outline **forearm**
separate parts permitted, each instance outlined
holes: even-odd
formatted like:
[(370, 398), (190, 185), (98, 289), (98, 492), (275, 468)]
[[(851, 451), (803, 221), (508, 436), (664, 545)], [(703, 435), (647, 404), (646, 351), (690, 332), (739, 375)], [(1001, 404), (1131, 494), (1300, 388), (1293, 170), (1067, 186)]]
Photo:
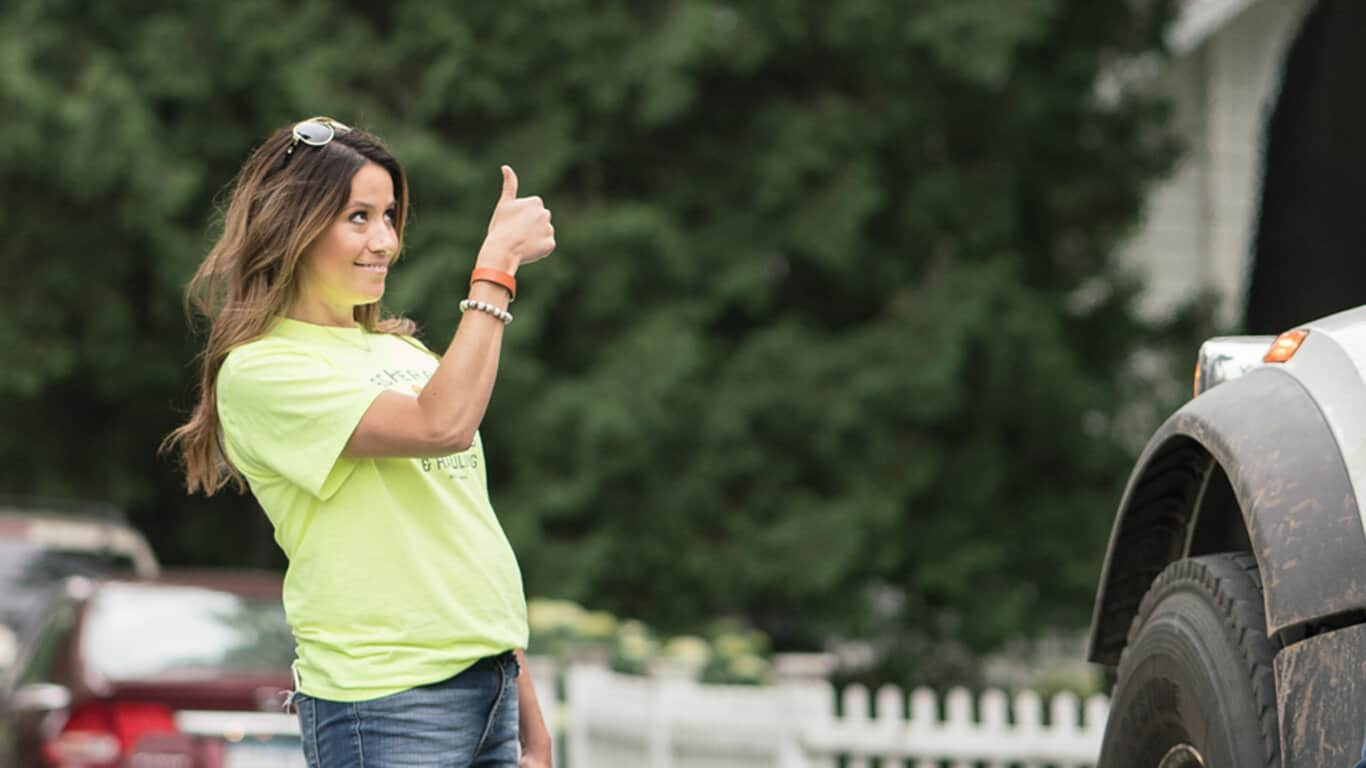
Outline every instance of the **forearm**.
[(515, 653), (521, 671), (517, 681), (519, 701), (519, 731), (523, 754), (536, 758), (536, 764), (551, 766), (552, 741), (539, 704), (524, 651), (518, 648)]
[[(366, 410), (344, 448), (343, 455), (352, 458), (400, 457), (438, 457), (468, 450), (486, 413), (496, 377), (505, 325), (497, 316), (473, 307), (465, 313), (438, 367), (415, 399), (403, 393), (379, 392)], [(517, 177), (510, 167), (503, 165), (504, 189), (490, 221), (489, 230), (475, 266), (514, 275), (520, 266), (546, 257), (556, 247), (549, 212), (539, 197), (517, 198)], [(516, 286), (503, 287), (498, 275), (488, 275), (499, 283), (482, 279), (469, 286), (468, 297), (506, 312)]]
[[(434, 425), (443, 434), (452, 436), (457, 445), (470, 445), (486, 413), (496, 378), (505, 326), (501, 320), (484, 311), (470, 310), (464, 313), (455, 334), (431, 380), (427, 382), (418, 399), (429, 423)], [(468, 297), (507, 310), (511, 297), (506, 288), (480, 280), (470, 286)], [(514, 272), (514, 266), (502, 270)]]

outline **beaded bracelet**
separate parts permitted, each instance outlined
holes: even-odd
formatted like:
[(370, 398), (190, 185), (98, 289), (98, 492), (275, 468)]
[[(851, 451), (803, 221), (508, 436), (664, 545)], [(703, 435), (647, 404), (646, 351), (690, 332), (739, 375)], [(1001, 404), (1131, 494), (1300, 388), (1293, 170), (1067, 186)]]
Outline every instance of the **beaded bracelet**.
[(470, 299), (466, 299), (459, 302), (459, 309), (463, 313), (470, 309), (472, 309), (490, 314), (500, 320), (506, 325), (511, 323), (513, 319), (513, 315), (509, 312), (492, 304), (480, 301)]

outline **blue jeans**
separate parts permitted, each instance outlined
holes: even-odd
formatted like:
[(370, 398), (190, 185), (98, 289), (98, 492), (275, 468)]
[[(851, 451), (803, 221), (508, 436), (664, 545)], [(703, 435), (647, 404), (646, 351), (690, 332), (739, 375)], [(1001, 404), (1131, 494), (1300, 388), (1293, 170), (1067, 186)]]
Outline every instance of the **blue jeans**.
[(445, 681), (362, 702), (336, 702), (295, 694), (306, 761), (310, 768), (516, 768), (519, 762), (518, 695), (516, 681), (519, 671), (515, 656), (510, 652), (484, 659)]

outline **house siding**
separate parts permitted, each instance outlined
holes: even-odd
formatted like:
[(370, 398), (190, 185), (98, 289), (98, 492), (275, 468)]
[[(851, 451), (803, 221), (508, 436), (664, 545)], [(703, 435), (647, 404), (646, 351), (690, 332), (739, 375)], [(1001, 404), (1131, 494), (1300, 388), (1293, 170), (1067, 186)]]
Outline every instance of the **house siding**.
[(1185, 144), (1185, 154), (1171, 176), (1154, 188), (1146, 201), (1143, 219), (1134, 237), (1119, 251), (1122, 265), (1138, 272), (1148, 284), (1139, 309), (1149, 317), (1163, 317), (1207, 289), (1218, 301), (1217, 316), (1222, 325), (1233, 328), (1240, 322), (1246, 291), (1260, 194), (1265, 130), (1278, 95), (1285, 54), (1313, 0), (1264, 0), (1250, 4), (1172, 60), (1156, 84), (1173, 100), (1173, 126)]

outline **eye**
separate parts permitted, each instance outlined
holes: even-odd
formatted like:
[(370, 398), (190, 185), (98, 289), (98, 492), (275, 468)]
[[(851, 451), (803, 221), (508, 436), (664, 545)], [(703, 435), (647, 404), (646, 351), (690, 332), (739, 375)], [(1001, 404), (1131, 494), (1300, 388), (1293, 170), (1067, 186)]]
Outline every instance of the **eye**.
[(366, 223), (367, 219), (366, 211), (358, 210), (349, 215), (348, 219), (351, 223), (360, 224)]
[(387, 221), (391, 224), (395, 222), (396, 216), (396, 209), (391, 208), (385, 211), (385, 217)]

